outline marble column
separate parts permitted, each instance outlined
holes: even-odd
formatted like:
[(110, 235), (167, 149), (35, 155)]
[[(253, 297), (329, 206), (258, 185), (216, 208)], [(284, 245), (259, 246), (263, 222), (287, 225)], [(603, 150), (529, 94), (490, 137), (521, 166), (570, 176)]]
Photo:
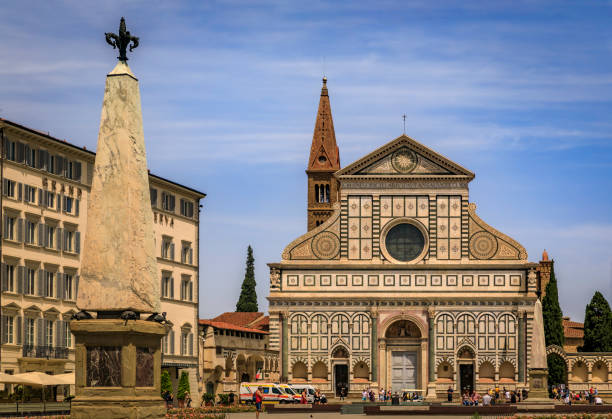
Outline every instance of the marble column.
[(525, 378), (525, 364), (526, 352), (525, 329), (525, 310), (521, 308), (518, 312), (518, 381), (522, 383), (526, 381)]
[(372, 322), (371, 339), (371, 381), (377, 383), (378, 383), (377, 364), (377, 359), (378, 355), (377, 348), (377, 342), (378, 336), (377, 332), (378, 314), (377, 312), (372, 312), (371, 315)]
[(286, 382), (289, 378), (288, 355), (288, 347), (289, 343), (288, 334), (288, 312), (281, 313), (282, 325), (282, 374), (281, 381)]
[(427, 393), (426, 398), (429, 400), (433, 400), (437, 398), (436, 390), (435, 377), (435, 330), (434, 328), (435, 310), (432, 306), (428, 310), (428, 337), (427, 341), (428, 349), (428, 374)]

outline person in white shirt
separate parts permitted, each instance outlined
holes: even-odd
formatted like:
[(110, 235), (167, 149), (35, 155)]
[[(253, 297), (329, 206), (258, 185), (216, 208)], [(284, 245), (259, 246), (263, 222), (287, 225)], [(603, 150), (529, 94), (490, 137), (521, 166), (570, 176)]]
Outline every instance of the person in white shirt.
[(489, 406), (491, 402), (491, 397), (487, 392), (482, 398), (483, 402), (483, 406)]
[(595, 404), (598, 405), (603, 405), (603, 403), (602, 399), (598, 396), (596, 396), (595, 399)]

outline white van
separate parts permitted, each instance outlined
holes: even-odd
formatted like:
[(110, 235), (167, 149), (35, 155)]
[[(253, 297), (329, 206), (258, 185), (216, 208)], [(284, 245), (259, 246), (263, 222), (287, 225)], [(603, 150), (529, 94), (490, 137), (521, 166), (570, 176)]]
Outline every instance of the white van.
[(253, 398), (254, 393), (256, 392), (258, 387), (262, 387), (263, 403), (267, 404), (272, 403), (279, 403), (283, 404), (288, 403), (294, 403), (293, 396), (287, 394), (283, 391), (275, 383), (245, 383), (240, 383), (240, 395), (239, 397), (240, 403), (250, 404), (254, 403)]
[(306, 389), (307, 395), (307, 402), (310, 403), (314, 403), (314, 399), (315, 393), (316, 390), (314, 386), (307, 384), (290, 384), (290, 386), (294, 391), (297, 394), (301, 396), (302, 393), (304, 389)]

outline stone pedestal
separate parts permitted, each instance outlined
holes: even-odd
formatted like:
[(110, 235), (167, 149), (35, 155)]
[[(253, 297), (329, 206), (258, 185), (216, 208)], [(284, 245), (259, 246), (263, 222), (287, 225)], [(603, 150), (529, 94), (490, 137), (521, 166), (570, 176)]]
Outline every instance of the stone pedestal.
[(526, 403), (552, 403), (552, 401), (549, 397), (548, 390), (548, 381), (547, 383), (548, 372), (547, 368), (529, 368), (529, 394)]
[(101, 319), (71, 320), (70, 328), (75, 337), (76, 396), (72, 403), (71, 418), (83, 419), (88, 418), (123, 419), (164, 418), (166, 411), (165, 404), (161, 397), (161, 338), (167, 334), (166, 327), (158, 323), (141, 320)]

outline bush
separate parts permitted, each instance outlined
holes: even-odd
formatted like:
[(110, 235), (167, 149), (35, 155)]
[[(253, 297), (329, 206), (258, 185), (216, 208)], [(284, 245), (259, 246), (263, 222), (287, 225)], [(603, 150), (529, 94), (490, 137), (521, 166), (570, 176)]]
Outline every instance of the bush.
[(224, 405), (228, 405), (229, 403), (229, 394), (219, 394), (220, 404)]
[(210, 403), (214, 401), (215, 397), (215, 395), (210, 393), (204, 393), (202, 396), (204, 403)]
[(171, 392), (172, 392), (172, 385), (170, 375), (168, 371), (166, 370), (162, 370), (161, 377), (161, 392), (162, 396), (166, 391)]
[(188, 375), (186, 371), (182, 371), (179, 381), (177, 395), (177, 399), (182, 400), (184, 400), (187, 393), (190, 393), (189, 379)]

